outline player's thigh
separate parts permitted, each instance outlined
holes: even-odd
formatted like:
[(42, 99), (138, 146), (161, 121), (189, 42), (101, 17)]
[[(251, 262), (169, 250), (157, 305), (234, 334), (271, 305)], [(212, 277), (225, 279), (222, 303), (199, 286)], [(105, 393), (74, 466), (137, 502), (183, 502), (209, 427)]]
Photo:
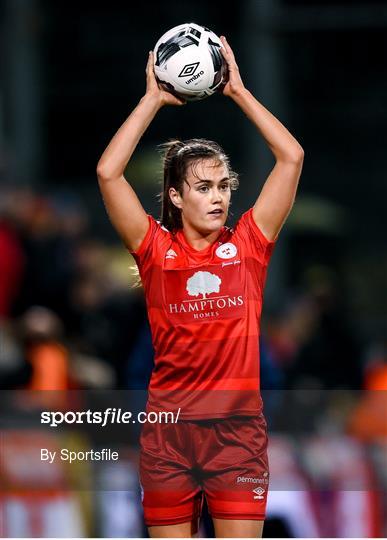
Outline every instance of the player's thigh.
[(269, 480), (266, 425), (263, 417), (242, 418), (221, 421), (216, 427), (216, 437), (213, 436), (212, 445), (219, 453), (214, 456), (210, 455), (211, 470), (209, 475), (203, 479), (203, 489), (205, 493), (209, 510), (212, 517), (220, 520), (245, 522), (244, 527), (248, 521), (263, 521), (265, 517)]
[(181, 441), (187, 440), (187, 426), (166, 424), (156, 425), (152, 424), (143, 428), (141, 436), (140, 463), (140, 479), (142, 490), (142, 500), (145, 523), (152, 537), (177, 537), (184, 533), (185, 538), (191, 536), (191, 522), (198, 519), (203, 501), (202, 490), (191, 473), (191, 463), (186, 454), (184, 446)]
[(223, 519), (213, 518), (215, 532), (216, 538), (261, 538), (262, 536), (264, 520), (243, 520)]
[(191, 538), (196, 536), (198, 529), (194, 522), (188, 522), (179, 524), (172, 525), (168, 525), (154, 526), (148, 527), (149, 536), (152, 538)]

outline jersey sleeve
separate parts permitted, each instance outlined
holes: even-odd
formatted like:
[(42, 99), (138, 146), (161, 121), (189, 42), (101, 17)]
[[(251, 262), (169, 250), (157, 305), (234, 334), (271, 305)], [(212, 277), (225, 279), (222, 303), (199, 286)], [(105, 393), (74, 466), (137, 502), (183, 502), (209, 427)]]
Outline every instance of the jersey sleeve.
[(132, 251), (130, 252), (133, 256), (136, 262), (141, 275), (149, 269), (157, 258), (157, 250), (165, 239), (170, 233), (157, 221), (150, 215), (148, 215), (149, 227), (147, 232), (142, 242), (136, 251)]
[(275, 245), (275, 241), (268, 240), (255, 222), (252, 214), (253, 210), (251, 207), (247, 212), (244, 213), (238, 221), (235, 227), (234, 232), (235, 237), (241, 242), (252, 256), (260, 261), (264, 266), (268, 265), (269, 261)]

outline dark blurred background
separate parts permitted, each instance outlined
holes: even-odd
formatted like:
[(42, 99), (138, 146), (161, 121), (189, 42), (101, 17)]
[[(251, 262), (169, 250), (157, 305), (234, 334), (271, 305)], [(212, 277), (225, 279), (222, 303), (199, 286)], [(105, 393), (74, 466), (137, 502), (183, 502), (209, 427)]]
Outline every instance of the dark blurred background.
[[(146, 388), (154, 359), (141, 289), (133, 289), (132, 261), (109, 224), (97, 186), (95, 167), (108, 141), (144, 93), (146, 54), (166, 30), (184, 22), (198, 22), (227, 37), (233, 47), (246, 87), (289, 128), (305, 149), (305, 162), (297, 201), (279, 240), (269, 270), (263, 319), (261, 371), (266, 413), (273, 441), (272, 460), (293, 456), (290, 469), (307, 483), (297, 493), (319, 493), (311, 502), (298, 500), (293, 489), (273, 489), (266, 536), (385, 536), (387, 518), (380, 512), (384, 502), (387, 422), (386, 298), (387, 162), (385, 136), (387, 125), (387, 2), (270, 0), (157, 2), (99, 1), (0, 0), (0, 387), (4, 390), (130, 390)], [(161, 166), (156, 146), (169, 138), (207, 137), (224, 146), (241, 178), (240, 189), (234, 196), (230, 223), (252, 205), (275, 161), (258, 134), (231, 100), (217, 94), (207, 100), (161, 111), (145, 134), (126, 172), (147, 211), (158, 217)], [(129, 479), (126, 488), (113, 487), (111, 493), (135, 493), (132, 498), (117, 501), (90, 496), (88, 510), (76, 504), (66, 522), (77, 524), (64, 535), (138, 536), (143, 534), (137, 482)], [(336, 466), (317, 467), (322, 455), (338, 456), (334, 444), (358, 460), (348, 472), (350, 478), (361, 467), (372, 472), (363, 491), (337, 487)], [(19, 502), (2, 507), (6, 536), (60, 536), (56, 528), (31, 528), (16, 516), (29, 513)], [(292, 522), (289, 499), (306, 513)], [(112, 508), (121, 508), (122, 528), (113, 526)], [(28, 444), (28, 419), (17, 423)], [(5, 417), (8, 435), (15, 433), (12, 417)], [(136, 466), (128, 445), (128, 470)], [(338, 493), (350, 493), (348, 501), (338, 503)], [(102, 511), (98, 524), (89, 516)], [(284, 503), (280, 493), (290, 495)]]

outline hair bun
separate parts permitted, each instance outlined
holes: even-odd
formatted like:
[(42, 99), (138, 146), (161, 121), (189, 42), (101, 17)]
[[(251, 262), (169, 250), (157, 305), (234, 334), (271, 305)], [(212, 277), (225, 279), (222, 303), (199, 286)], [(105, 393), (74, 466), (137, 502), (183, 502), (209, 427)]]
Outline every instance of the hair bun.
[(166, 142), (158, 146), (164, 157), (164, 161), (172, 158), (177, 154), (179, 150), (184, 149), (185, 145), (183, 141), (177, 139), (173, 139)]

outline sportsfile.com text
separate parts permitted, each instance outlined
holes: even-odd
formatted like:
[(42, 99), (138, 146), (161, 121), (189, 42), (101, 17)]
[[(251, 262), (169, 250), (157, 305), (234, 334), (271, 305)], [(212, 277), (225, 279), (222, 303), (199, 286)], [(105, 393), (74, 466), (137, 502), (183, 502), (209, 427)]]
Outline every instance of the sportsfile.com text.
[(108, 408), (103, 411), (94, 411), (90, 410), (84, 411), (69, 411), (65, 412), (57, 411), (43, 411), (41, 414), (41, 424), (47, 424), (51, 427), (56, 427), (62, 424), (96, 424), (102, 427), (113, 424), (146, 423), (177, 423), (180, 413), (180, 408), (175, 412), (168, 411), (150, 412), (141, 411), (135, 414), (130, 411), (124, 411), (120, 408)]

